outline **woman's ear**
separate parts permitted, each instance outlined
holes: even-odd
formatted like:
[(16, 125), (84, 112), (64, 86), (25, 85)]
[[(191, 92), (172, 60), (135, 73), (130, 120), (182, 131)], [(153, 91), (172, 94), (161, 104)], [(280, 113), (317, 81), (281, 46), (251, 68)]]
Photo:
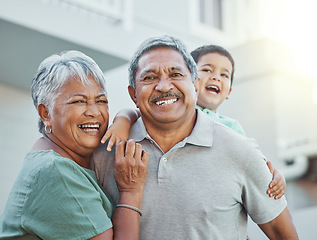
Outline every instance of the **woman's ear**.
[[(39, 104), (38, 107), (38, 113), (43, 122), (45, 126), (50, 126), (50, 122), (51, 118), (48, 107), (47, 106), (43, 104)], [(46, 123), (48, 124), (45, 124)]]

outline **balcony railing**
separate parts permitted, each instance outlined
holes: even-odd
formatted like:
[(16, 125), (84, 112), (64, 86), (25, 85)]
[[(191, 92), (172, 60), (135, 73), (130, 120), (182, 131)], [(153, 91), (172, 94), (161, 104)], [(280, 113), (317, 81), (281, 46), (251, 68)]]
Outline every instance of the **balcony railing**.
[(72, 10), (76, 9), (82, 13), (93, 14), (98, 16), (105, 17), (115, 24), (122, 24), (126, 30), (131, 30), (132, 26), (132, 14), (133, 0), (42, 0), (48, 3), (58, 4), (62, 6), (72, 8)]

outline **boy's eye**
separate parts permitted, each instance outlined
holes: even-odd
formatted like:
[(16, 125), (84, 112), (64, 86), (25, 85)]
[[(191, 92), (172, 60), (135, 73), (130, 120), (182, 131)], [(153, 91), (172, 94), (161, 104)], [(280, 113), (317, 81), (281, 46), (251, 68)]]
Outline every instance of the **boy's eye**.
[(228, 78), (230, 77), (226, 74), (222, 74), (220, 75), (226, 78)]
[(209, 69), (202, 69), (202, 71), (209, 73), (212, 71)]

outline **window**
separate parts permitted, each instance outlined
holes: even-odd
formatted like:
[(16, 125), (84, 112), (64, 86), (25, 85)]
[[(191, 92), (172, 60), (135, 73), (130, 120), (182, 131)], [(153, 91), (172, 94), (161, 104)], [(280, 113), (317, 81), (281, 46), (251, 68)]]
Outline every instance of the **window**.
[(198, 12), (199, 17), (199, 21), (201, 24), (205, 24), (211, 27), (216, 28), (222, 30), (223, 28), (223, 22), (222, 18), (223, 14), (222, 5), (222, 0), (199, 0), (199, 14)]
[(188, 7), (189, 25), (188, 25), (192, 34), (206, 39), (209, 41), (211, 40), (215, 42), (221, 42), (223, 43), (231, 39), (238, 26), (239, 22), (236, 16), (244, 16), (237, 13), (245, 6), (240, 1), (234, 0), (188, 0), (189, 5)]

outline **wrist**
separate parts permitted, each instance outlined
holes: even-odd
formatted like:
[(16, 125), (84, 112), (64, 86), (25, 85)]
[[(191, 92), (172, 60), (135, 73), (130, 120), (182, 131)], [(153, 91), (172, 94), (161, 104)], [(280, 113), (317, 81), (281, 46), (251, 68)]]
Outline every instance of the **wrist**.
[(139, 191), (119, 191), (120, 196), (119, 199), (118, 204), (125, 204), (133, 206), (138, 208), (141, 209), (143, 196), (143, 191), (137, 190)]

